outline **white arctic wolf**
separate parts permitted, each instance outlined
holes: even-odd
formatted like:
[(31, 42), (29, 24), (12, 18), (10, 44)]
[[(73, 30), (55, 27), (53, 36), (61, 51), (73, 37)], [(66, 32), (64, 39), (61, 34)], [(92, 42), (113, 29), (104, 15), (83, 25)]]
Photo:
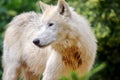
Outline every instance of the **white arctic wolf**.
[(72, 70), (76, 71), (80, 76), (82, 76), (88, 72), (91, 69), (95, 59), (97, 46), (96, 43), (96, 39), (92, 31), (91, 30), (90, 25), (86, 19), (83, 16), (79, 15), (72, 10), (64, 0), (59, 0), (57, 6), (50, 6), (44, 3), (40, 2), (41, 10), (42, 8), (43, 13), (42, 15), (34, 12), (23, 13), (23, 14), (17, 16), (9, 23), (8, 28), (5, 34), (4, 43), (3, 65), (4, 71), (3, 76), (3, 80), (17, 80), (21, 72), (22, 72), (24, 76), (24, 80), (39, 80), (40, 75), (43, 74), (43, 76), (42, 80), (57, 80), (62, 76), (68, 76)]

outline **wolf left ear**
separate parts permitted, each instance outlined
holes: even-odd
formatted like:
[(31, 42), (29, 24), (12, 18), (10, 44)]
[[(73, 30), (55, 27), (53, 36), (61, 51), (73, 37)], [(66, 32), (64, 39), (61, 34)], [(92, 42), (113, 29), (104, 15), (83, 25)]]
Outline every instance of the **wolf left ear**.
[(39, 4), (41, 8), (42, 12), (44, 12), (47, 8), (51, 7), (50, 6), (40, 1)]
[(69, 7), (67, 3), (66, 4), (65, 0), (59, 0), (57, 5), (57, 9), (60, 15), (62, 15), (66, 17), (70, 17), (71, 14), (70, 13)]

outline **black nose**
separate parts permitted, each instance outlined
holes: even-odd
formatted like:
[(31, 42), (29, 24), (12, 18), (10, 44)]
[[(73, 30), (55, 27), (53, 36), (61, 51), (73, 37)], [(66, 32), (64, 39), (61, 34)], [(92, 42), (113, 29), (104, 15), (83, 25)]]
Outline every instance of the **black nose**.
[(39, 39), (34, 39), (33, 42), (35, 45), (39, 45), (40, 41)]

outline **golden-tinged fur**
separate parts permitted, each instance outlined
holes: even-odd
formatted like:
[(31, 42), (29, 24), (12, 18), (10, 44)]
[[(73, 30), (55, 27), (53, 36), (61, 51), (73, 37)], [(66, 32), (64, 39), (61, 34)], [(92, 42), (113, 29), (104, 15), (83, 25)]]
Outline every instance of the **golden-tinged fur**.
[[(8, 25), (8, 27), (5, 33), (4, 41), (3, 60), (3, 70), (4, 70), (2, 79), (5, 80), (17, 80), (20, 73), (23, 73), (24, 79), (25, 80), (39, 80), (40, 75), (44, 74), (42, 80), (58, 80), (60, 77), (65, 76), (69, 76), (71, 71), (75, 71), (81, 76), (85, 75), (92, 67), (94, 63), (96, 55), (97, 46), (96, 42), (96, 38), (91, 30), (89, 22), (83, 17), (84, 16), (79, 15), (72, 10), (64, 0), (59, 0), (57, 6), (50, 6), (44, 3), (40, 2), (40, 5), (42, 9), (43, 13), (43, 14), (32, 12), (23, 13), (15, 17)], [(41, 42), (37, 44), (32, 43), (36, 38)], [(50, 23), (52, 26), (47, 25)]]

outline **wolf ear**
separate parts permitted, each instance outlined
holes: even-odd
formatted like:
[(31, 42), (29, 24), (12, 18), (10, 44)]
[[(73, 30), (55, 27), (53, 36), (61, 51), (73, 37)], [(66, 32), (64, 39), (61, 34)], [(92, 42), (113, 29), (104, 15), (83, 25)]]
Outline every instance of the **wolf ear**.
[(60, 15), (62, 15), (66, 17), (70, 17), (71, 14), (70, 13), (69, 7), (67, 3), (66, 4), (65, 0), (59, 0), (57, 5), (57, 9)]
[(47, 8), (51, 7), (50, 6), (40, 1), (39, 0), (39, 4), (42, 11), (43, 13)]

